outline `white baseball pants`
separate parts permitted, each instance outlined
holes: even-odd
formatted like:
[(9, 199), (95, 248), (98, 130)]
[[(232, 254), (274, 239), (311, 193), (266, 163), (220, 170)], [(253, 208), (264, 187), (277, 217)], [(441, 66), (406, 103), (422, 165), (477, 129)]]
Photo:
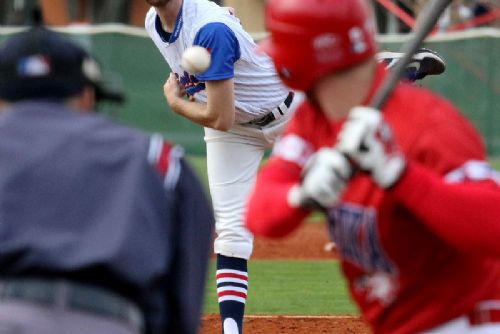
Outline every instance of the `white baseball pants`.
[(210, 192), (216, 220), (215, 230), (217, 235), (214, 246), (214, 252), (225, 256), (249, 259), (253, 250), (253, 236), (244, 226), (245, 207), (247, 198), (254, 184), (258, 170), (266, 149), (270, 148), (281, 133), (296, 109), (303, 99), (297, 93), (287, 113), (279, 119), (262, 128), (257, 126), (236, 124), (227, 132), (220, 131), (205, 127), (205, 139), (207, 151), (207, 168)]

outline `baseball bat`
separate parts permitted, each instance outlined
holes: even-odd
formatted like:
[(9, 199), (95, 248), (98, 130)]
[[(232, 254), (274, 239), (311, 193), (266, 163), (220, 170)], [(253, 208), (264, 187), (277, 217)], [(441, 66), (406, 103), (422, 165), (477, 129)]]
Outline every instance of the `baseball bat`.
[[(383, 82), (381, 86), (369, 103), (370, 106), (378, 110), (382, 109), (401, 77), (407, 66), (410, 62), (414, 54), (428, 35), (434, 28), (439, 18), (447, 7), (453, 0), (436, 0), (426, 4), (419, 16), (411, 37), (401, 48), (403, 56), (396, 64)], [(358, 169), (356, 165), (351, 161), (351, 178), (357, 173)], [(326, 209), (316, 204), (312, 204), (308, 207), (319, 209), (324, 211)], [(362, 150), (366, 148), (361, 147)]]
[[(413, 34), (407, 42), (403, 44), (401, 51), (403, 55), (392, 69), (381, 85), (381, 86), (370, 101), (369, 105), (375, 109), (381, 110), (390, 96), (399, 81), (407, 66), (410, 62), (414, 54), (427, 36), (433, 29), (442, 13), (453, 0), (435, 0), (427, 3), (420, 14), (413, 29)], [(356, 164), (351, 161), (351, 172), (350, 179), (359, 171)], [(362, 142), (360, 150), (366, 150), (366, 147)]]
[(413, 33), (409, 40), (405, 43), (401, 49), (403, 56), (395, 65), (370, 102), (370, 106), (380, 110), (385, 104), (401, 77), (407, 66), (410, 62), (412, 57), (426, 37), (432, 31), (441, 15), (447, 7), (453, 0), (437, 0), (428, 2), (428, 3), (421, 12), (414, 28)]

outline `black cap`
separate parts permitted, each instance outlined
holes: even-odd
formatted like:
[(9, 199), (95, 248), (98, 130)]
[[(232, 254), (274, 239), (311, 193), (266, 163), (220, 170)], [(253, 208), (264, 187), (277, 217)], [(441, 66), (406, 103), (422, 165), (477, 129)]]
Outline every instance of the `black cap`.
[(9, 101), (15, 101), (27, 99), (48, 98), (63, 99), (80, 93), (86, 85), (91, 85), (95, 88), (97, 100), (108, 100), (122, 103), (124, 99), (123, 93), (119, 91), (113, 91), (103, 85), (101, 70), (97, 61), (81, 47), (61, 34), (42, 27), (36, 27), (27, 31), (19, 33), (5, 41), (0, 48), (0, 98)]

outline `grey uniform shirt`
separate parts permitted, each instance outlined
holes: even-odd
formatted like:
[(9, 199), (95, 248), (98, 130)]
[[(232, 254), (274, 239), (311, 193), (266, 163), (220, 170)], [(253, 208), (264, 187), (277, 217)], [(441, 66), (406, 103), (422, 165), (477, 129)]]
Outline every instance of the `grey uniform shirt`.
[(175, 148), (161, 140), (112, 122), (94, 113), (85, 114), (66, 109), (62, 104), (43, 101), (15, 103), (11, 108), (0, 112), (0, 277), (42, 276), (67, 278), (96, 284), (111, 289), (136, 301), (145, 313), (148, 331), (161, 329), (171, 333), (196, 333), (201, 308), (205, 277), (212, 235), (213, 215), (203, 189), (195, 175)]

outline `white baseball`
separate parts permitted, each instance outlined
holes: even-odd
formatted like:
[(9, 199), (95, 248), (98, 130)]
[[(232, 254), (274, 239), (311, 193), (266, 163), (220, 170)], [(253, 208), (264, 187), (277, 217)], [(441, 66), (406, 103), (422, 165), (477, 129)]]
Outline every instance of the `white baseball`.
[(324, 251), (327, 252), (334, 252), (336, 250), (337, 246), (335, 242), (327, 242), (324, 246)]
[(182, 56), (181, 63), (182, 68), (186, 71), (191, 74), (196, 74), (204, 72), (209, 68), (211, 59), (210, 58), (210, 54), (207, 49), (200, 46), (194, 46), (190, 47), (185, 50)]

